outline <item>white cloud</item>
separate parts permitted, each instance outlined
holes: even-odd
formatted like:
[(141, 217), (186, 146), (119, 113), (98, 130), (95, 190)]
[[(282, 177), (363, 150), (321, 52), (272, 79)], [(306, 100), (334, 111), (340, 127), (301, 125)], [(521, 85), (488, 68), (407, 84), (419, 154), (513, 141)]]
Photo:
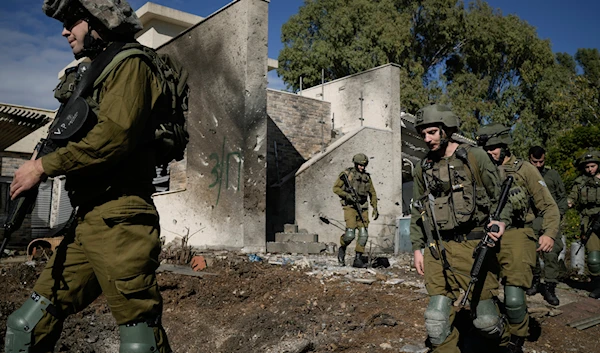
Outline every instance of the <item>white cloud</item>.
[(268, 72), (267, 79), (268, 79), (268, 83), (267, 87), (273, 89), (285, 91), (289, 91), (286, 86), (286, 85), (281, 78), (277, 75), (276, 70), (273, 70)]
[(57, 75), (61, 69), (74, 59), (66, 40), (60, 36), (60, 23), (44, 16), (41, 10), (40, 4), (36, 2), (36, 6), (31, 8), (31, 12), (3, 10), (0, 16), (0, 102), (50, 109), (58, 108), (58, 103), (53, 96), (53, 90), (58, 82)]

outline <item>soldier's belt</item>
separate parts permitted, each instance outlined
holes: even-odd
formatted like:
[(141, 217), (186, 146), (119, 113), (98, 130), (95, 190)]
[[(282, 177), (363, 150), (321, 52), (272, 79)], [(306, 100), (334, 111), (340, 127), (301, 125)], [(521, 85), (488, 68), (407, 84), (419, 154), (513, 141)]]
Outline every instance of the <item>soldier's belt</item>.
[(472, 231), (466, 234), (457, 234), (450, 232), (441, 232), (440, 234), (442, 238), (443, 241), (452, 241), (461, 242), (471, 240), (478, 240), (482, 239), (485, 235), (485, 231)]

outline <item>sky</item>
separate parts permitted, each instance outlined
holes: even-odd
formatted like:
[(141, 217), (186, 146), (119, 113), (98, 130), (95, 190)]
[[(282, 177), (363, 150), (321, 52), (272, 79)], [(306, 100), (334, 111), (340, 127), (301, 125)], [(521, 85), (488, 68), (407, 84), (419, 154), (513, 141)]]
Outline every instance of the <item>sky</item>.
[[(58, 82), (57, 73), (74, 59), (66, 39), (60, 36), (62, 25), (57, 21), (46, 17), (41, 10), (43, 0), (0, 0), (0, 102), (55, 110), (58, 106), (52, 91)], [(503, 14), (515, 14), (538, 29), (539, 38), (551, 40), (553, 52), (565, 52), (574, 55), (578, 48), (600, 48), (600, 22), (596, 19), (600, 11), (600, 0), (487, 0), (490, 5), (501, 10)], [(297, 13), (305, 0), (270, 0), (269, 7), (268, 54), (269, 58), (277, 59), (282, 46), (280, 35), (281, 26), (293, 15)], [(206, 17), (230, 3), (231, 0), (155, 0), (151, 2)], [(277, 76), (275, 70), (268, 73), (269, 87), (276, 89), (285, 89), (285, 85)], [(143, 0), (131, 0), (130, 4), (136, 10), (147, 1)]]

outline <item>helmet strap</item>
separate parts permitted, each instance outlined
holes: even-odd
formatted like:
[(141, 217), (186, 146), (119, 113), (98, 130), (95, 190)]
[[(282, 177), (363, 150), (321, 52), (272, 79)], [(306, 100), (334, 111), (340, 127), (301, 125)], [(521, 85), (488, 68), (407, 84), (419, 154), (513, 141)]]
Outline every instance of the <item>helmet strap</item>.
[(88, 31), (84, 38), (84, 43), (83, 48), (81, 52), (75, 55), (75, 59), (80, 59), (84, 57), (88, 57), (91, 59), (93, 59), (105, 49), (108, 43), (100, 38), (93, 38), (92, 32), (94, 29), (91, 23), (93, 20), (89, 19), (85, 19), (88, 24)]

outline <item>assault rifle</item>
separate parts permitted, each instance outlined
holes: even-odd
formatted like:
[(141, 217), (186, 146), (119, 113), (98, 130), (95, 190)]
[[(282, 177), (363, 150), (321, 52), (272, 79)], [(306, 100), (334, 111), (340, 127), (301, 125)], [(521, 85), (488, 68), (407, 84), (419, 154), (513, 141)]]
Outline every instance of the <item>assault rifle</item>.
[[(473, 254), (474, 262), (470, 274), (471, 278), (468, 287), (462, 300), (461, 301), (461, 306), (465, 305), (470, 291), (475, 283), (479, 281), (480, 273), (485, 263), (487, 254), (490, 247), (495, 245), (495, 241), (489, 236), (489, 232), (497, 232), (499, 229), (497, 225), (493, 225), (489, 229), (486, 224), (484, 229), (485, 235), (475, 249)], [(510, 189), (514, 180), (513, 176), (508, 176), (502, 186), (499, 202), (496, 209), (490, 217), (489, 221), (495, 220), (499, 220), (501, 214), (508, 200), (509, 192)]]
[(600, 213), (597, 213), (591, 216), (588, 224), (587, 231), (583, 234), (582, 235), (580, 239), (580, 245), (575, 254), (576, 255), (578, 254), (581, 249), (585, 247), (585, 246), (592, 234), (593, 233), (594, 233), (599, 236), (600, 236)]
[[(22, 193), (9, 203), (9, 211), (5, 222), (3, 226), (4, 228), (3, 240), (0, 246), (0, 259), (3, 255), (6, 247), (10, 239), (12, 234), (20, 228), (27, 214), (30, 214), (34, 207), (38, 192), (38, 187), (35, 187)], [(37, 145), (34, 151), (31, 159), (34, 160), (41, 157), (49, 152), (47, 139), (42, 139)]]
[(360, 200), (359, 196), (357, 192), (351, 185), (349, 181), (348, 177), (345, 172), (341, 174), (341, 178), (343, 182), (346, 187), (351, 193), (353, 197), (353, 205), (356, 210), (363, 225), (364, 226), (366, 225), (364, 219), (362, 215), (362, 208), (360, 204)]
[[(62, 104), (49, 130), (47, 138), (40, 141), (33, 152), (31, 160), (38, 159), (54, 150), (57, 144), (64, 144), (68, 141), (86, 132), (88, 127), (96, 122), (94, 114), (83, 97), (93, 86), (94, 81), (98, 78), (104, 69), (125, 44), (121, 42), (114, 42), (105, 49), (93, 62), (89, 67), (80, 64), (77, 74), (76, 87), (66, 103)], [(0, 258), (1, 258), (12, 234), (20, 228), (27, 214), (32, 212), (39, 191), (37, 186), (20, 194), (10, 202), (8, 215), (4, 225), (4, 235), (0, 249)]]

